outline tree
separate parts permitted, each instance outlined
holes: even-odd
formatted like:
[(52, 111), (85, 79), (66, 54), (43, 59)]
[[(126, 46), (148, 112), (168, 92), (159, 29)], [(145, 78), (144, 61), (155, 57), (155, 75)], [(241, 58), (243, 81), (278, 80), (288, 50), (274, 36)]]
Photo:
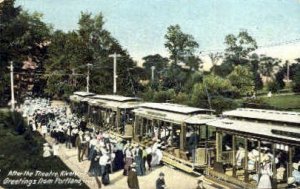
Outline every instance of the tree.
[(290, 66), (291, 73), (290, 71), (290, 76), (293, 82), (292, 83), (292, 88), (294, 92), (300, 92), (300, 58), (298, 58), (294, 60), (297, 62), (293, 64)]
[(254, 80), (254, 87), (255, 91), (259, 90), (263, 88), (263, 82), (259, 72), (259, 56), (255, 53), (253, 53), (250, 57), (250, 70), (252, 71)]
[(225, 50), (225, 59), (229, 60), (235, 65), (243, 65), (247, 63), (248, 63), (248, 57), (250, 53), (257, 49), (257, 44), (254, 38), (249, 35), (247, 31), (241, 31), (237, 36), (230, 34), (225, 37), (225, 45), (226, 43), (227, 47)]
[(199, 44), (197, 43), (192, 35), (183, 33), (179, 25), (172, 25), (167, 28), (167, 34), (165, 35), (166, 43), (165, 41), (165, 46), (168, 50), (170, 54), (170, 58), (176, 66), (178, 62), (178, 61), (183, 59), (184, 56), (188, 56), (192, 55), (195, 51), (195, 49), (199, 47)]
[(295, 72), (295, 76), (294, 74), (293, 79), (292, 88), (294, 92), (300, 92), (300, 69), (299, 65), (296, 71)]
[(193, 88), (194, 84), (199, 83), (203, 81), (203, 73), (199, 71), (195, 71), (197, 72), (193, 72), (187, 80), (184, 85), (184, 92), (188, 93), (189, 94), (191, 93), (189, 92), (193, 90)]
[[(287, 66), (285, 65), (281, 67), (280, 67), (279, 71), (275, 74), (275, 81), (277, 85), (278, 90), (279, 89), (283, 89), (285, 86), (285, 84), (284, 79), (285, 79)], [(286, 61), (286, 64), (288, 64), (288, 61)]]
[(231, 61), (226, 59), (224, 60), (223, 61), (221, 65), (216, 65), (214, 69), (214, 74), (219, 75), (217, 76), (225, 77), (233, 71), (234, 67), (234, 66)]
[(165, 91), (162, 90), (158, 91), (155, 93), (154, 92), (153, 101), (156, 102), (166, 102), (173, 101), (176, 95), (175, 90), (173, 89), (169, 89)]
[(179, 65), (172, 64), (171, 66), (162, 73), (162, 77), (161, 82), (162, 90), (174, 89), (177, 92), (184, 90), (183, 86), (189, 78), (190, 73), (189, 70), (182, 69)]
[(209, 57), (212, 64), (211, 71), (213, 73), (215, 73), (215, 68), (217, 65), (217, 64), (222, 57), (222, 54), (218, 52), (216, 53), (209, 53)]
[(298, 58), (294, 60), (294, 62), (289, 63), (290, 62), (286, 61), (286, 64), (282, 65), (279, 70), (278, 72), (283, 72), (281, 73), (279, 74), (283, 74), (286, 78), (287, 74), (287, 64), (288, 62), (289, 64), (289, 79), (292, 80), (293, 80), (297, 70), (300, 69), (300, 58)]
[(270, 56), (261, 55), (260, 60), (259, 67), (260, 73), (264, 76), (268, 78), (268, 81), (273, 78), (274, 74), (279, 67), (279, 63), (282, 61), (276, 58), (268, 57)]
[(75, 31), (71, 32), (65, 33), (61, 31), (57, 31), (52, 34), (52, 39), (48, 49), (48, 58), (45, 65), (46, 71), (45, 79), (47, 80), (47, 84), (45, 90), (46, 94), (51, 96), (55, 96), (58, 98), (67, 98), (74, 90), (78, 90), (82, 89), (85, 84), (84, 75), (79, 76), (71, 75), (77, 73), (85, 73), (87, 68), (83, 62), (85, 55), (85, 44), (80, 40), (79, 36)]
[[(47, 42), (49, 39), (51, 28), (43, 22), (41, 21), (42, 15), (39, 13), (34, 13), (30, 14), (26, 11), (22, 11), (21, 7), (14, 7), (15, 0), (6, 0), (0, 3), (0, 33), (1, 31), (0, 40), (0, 58), (1, 62), (0, 75), (1, 82), (0, 89), (0, 95), (5, 97), (9, 95), (8, 82), (9, 76), (6, 74), (9, 74), (8, 67), (9, 61), (13, 61), (15, 70), (17, 73), (21, 70), (23, 65), (23, 61), (29, 58), (33, 60), (38, 66), (36, 72), (43, 72), (43, 63), (47, 55)], [(15, 89), (18, 95), (16, 97), (17, 99), (27, 91), (19, 87)], [(16, 80), (15, 82), (16, 86), (20, 86), (20, 81)], [(41, 83), (36, 83), (37, 86)]]
[[(236, 93), (236, 88), (232, 86), (230, 81), (228, 79), (224, 79), (218, 76), (214, 75), (208, 75), (202, 80), (204, 81), (200, 83), (196, 83), (193, 88), (191, 95), (191, 105), (199, 107), (204, 107), (209, 108), (209, 99), (213, 99), (219, 97), (219, 96), (224, 97), (229, 97)], [(214, 108), (216, 107), (211, 107)]]
[[(116, 53), (121, 55), (117, 61), (117, 90), (118, 94), (127, 95), (136, 95), (136, 91), (141, 89), (141, 85), (139, 83), (140, 78), (144, 77), (143, 73), (140, 68), (137, 68), (136, 64), (130, 57), (128, 53), (119, 43), (104, 27), (105, 22), (101, 13), (93, 16), (91, 13), (82, 13), (78, 23), (79, 25), (79, 29), (74, 31), (65, 33), (66, 32), (58, 31), (54, 32), (50, 47), (49, 48), (49, 57), (47, 61), (48, 86), (46, 90), (49, 95), (54, 95), (58, 97), (67, 97), (75, 90), (85, 90), (86, 84), (85, 78), (86, 76), (88, 63), (93, 64), (90, 68), (90, 91), (101, 94), (107, 94), (112, 93), (113, 85), (113, 59), (108, 56), (111, 54)], [(74, 70), (77, 75), (74, 77)], [(58, 68), (59, 70), (53, 74)]]
[(251, 72), (247, 67), (238, 65), (240, 66), (236, 66), (234, 69), (227, 77), (231, 82), (232, 86), (236, 87), (237, 88), (240, 95), (245, 95), (252, 94), (254, 90), (253, 74)]
[(197, 56), (188, 56), (184, 61), (186, 66), (188, 67), (189, 71), (200, 71), (198, 70), (203, 68), (203, 61)]
[(169, 60), (167, 58), (160, 56), (162, 55), (156, 54), (154, 55), (149, 55), (143, 58), (144, 62), (143, 61), (143, 66), (146, 71), (148, 78), (151, 78), (151, 67), (154, 66), (155, 68), (155, 75), (156, 79), (161, 77), (162, 71), (167, 68)]

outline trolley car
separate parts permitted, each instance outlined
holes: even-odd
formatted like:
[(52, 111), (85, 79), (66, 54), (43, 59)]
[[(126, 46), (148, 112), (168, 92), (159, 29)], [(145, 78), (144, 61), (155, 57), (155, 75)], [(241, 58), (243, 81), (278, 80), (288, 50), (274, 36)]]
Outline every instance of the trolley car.
[(139, 98), (113, 95), (96, 95), (91, 93), (87, 94), (77, 92), (70, 97), (72, 107), (85, 107), (79, 112), (82, 114), (87, 113), (92, 124), (98, 126), (103, 129), (109, 130), (113, 134), (123, 138), (127, 138), (144, 146), (151, 145), (155, 140), (159, 140), (163, 149), (163, 162), (190, 173), (197, 173), (204, 171), (206, 183), (214, 183), (209, 187), (216, 188), (256, 188), (262, 169), (262, 164), (267, 156), (272, 158), (268, 160), (271, 166), (273, 174), (271, 177), (273, 187), (286, 187), (288, 178), (291, 176), (293, 170), (292, 164), (300, 160), (300, 113), (268, 110), (252, 109), (247, 109), (243, 108), (225, 112), (217, 119), (213, 114), (214, 110), (195, 108), (177, 104), (163, 103), (141, 103)]
[(140, 100), (139, 98), (114, 95), (95, 95), (88, 101), (89, 107), (89, 113), (90, 123), (95, 126), (100, 126), (100, 128), (113, 132), (120, 137), (125, 138), (132, 138), (132, 124), (133, 116), (131, 111), (138, 105)]
[(90, 100), (90, 96), (91, 97), (95, 95), (94, 93), (90, 93), (81, 91), (76, 91), (78, 92), (74, 92), (74, 94), (70, 96), (70, 106), (72, 113), (75, 113), (79, 115), (80, 116), (85, 116), (85, 117), (89, 114), (88, 109), (88, 100)]
[(216, 128), (216, 160), (213, 166), (208, 167), (207, 172), (207, 180), (217, 180), (220, 184), (223, 180), (224, 185), (232, 184), (229, 188), (256, 188), (260, 177), (263, 165), (270, 163), (272, 186), (272, 188), (285, 188), (287, 185), (287, 181), (293, 171), (292, 164), (300, 160), (300, 113), (268, 110), (252, 109), (239, 109), (231, 111), (225, 112), (222, 115), (223, 118), (206, 124)]
[(208, 156), (209, 149), (213, 148), (214, 142), (213, 131), (208, 129), (207, 123), (215, 119), (215, 115), (212, 115), (213, 111), (208, 109), (203, 109), (185, 106), (184, 105), (165, 103), (141, 103), (139, 107), (133, 110), (135, 118), (133, 135), (135, 141), (140, 143), (145, 146), (153, 143), (153, 138), (160, 141), (163, 151), (163, 161), (166, 163), (190, 173), (198, 173), (195, 169), (200, 169), (204, 167), (208, 164)]

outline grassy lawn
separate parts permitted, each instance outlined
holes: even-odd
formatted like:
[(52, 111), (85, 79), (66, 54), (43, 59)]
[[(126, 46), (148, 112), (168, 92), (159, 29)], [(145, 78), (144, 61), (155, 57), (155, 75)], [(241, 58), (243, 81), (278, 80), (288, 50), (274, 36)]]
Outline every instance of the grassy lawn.
[(263, 97), (263, 101), (267, 103), (269, 105), (275, 107), (279, 109), (293, 111), (300, 111), (300, 95), (283, 95), (281, 96), (274, 96), (270, 98), (266, 97)]
[[(43, 188), (47, 189), (58, 188), (56, 189), (65, 188), (88, 188), (81, 180), (81, 185), (78, 183), (74, 184), (66, 184), (55, 182), (54, 181), (71, 179), (76, 179), (78, 182), (79, 178), (75, 175), (66, 177), (62, 176), (58, 177), (54, 175), (48, 176), (36, 176), (37, 171), (45, 172), (60, 173), (63, 171), (72, 172), (59, 158), (52, 156), (47, 158), (43, 158), (43, 145), (46, 141), (37, 133), (30, 133), (20, 114), (15, 114), (14, 119), (11, 113), (6, 111), (0, 111), (0, 186), (7, 188)], [(18, 176), (12, 176), (7, 174), (11, 171), (23, 172), (27, 171), (35, 174), (30, 176), (26, 175)], [(11, 180), (18, 180), (23, 179), (23, 181), (16, 185), (8, 184), (8, 178)], [(36, 183), (29, 186), (25, 184), (25, 179), (27, 183), (36, 181)], [(42, 179), (49, 182), (48, 184), (42, 183)], [(51, 183), (51, 178), (54, 182)]]

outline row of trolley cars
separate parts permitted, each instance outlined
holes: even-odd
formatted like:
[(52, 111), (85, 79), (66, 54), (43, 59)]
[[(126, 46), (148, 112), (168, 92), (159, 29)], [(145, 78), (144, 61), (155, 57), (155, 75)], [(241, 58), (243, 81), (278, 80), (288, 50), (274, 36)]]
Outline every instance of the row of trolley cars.
[[(153, 103), (143, 102), (139, 99), (134, 97), (127, 97), (115, 95), (97, 95), (92, 93), (80, 92), (75, 92), (70, 98), (71, 110), (79, 115), (84, 116), (89, 120), (89, 124), (110, 132), (111, 134), (144, 146), (151, 145), (153, 136), (155, 136), (165, 142), (163, 153), (163, 162), (177, 168), (187, 172), (196, 174), (201, 173), (205, 175), (205, 180), (218, 188), (256, 188), (257, 183), (252, 179), (251, 175), (260, 174), (260, 161), (256, 162), (254, 167), (249, 171), (248, 160), (248, 154), (253, 148), (257, 149), (260, 158), (260, 153), (267, 153), (265, 149), (272, 154), (272, 183), (278, 187), (286, 187), (288, 180), (292, 175), (293, 167), (293, 163), (300, 160), (300, 113), (269, 110), (253, 109), (242, 108), (230, 111), (224, 112), (220, 115), (215, 115), (213, 110), (196, 108), (177, 104), (165, 103)], [(286, 171), (283, 178), (278, 179), (276, 172), (278, 167), (276, 165), (278, 155), (285, 157), (286, 161), (284, 165)], [(241, 163), (237, 163), (237, 156), (238, 146), (243, 146), (245, 155)]]

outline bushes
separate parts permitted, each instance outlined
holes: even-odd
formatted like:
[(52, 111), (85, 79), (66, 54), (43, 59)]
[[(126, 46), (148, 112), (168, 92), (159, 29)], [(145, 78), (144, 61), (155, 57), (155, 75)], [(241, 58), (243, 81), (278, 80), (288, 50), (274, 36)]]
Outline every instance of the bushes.
[(237, 102), (230, 98), (226, 98), (222, 96), (217, 96), (213, 98), (212, 97), (211, 102), (212, 108), (217, 112), (215, 113), (220, 114), (225, 110), (235, 109), (239, 107), (239, 104)]
[(170, 89), (166, 91), (159, 91), (155, 93), (154, 92), (153, 101), (156, 102), (164, 102), (173, 101), (176, 95), (175, 91), (174, 89)]
[(242, 103), (242, 106), (246, 108), (252, 108), (267, 109), (273, 109), (275, 108), (271, 106), (266, 103), (263, 98), (249, 98), (245, 99)]
[(24, 133), (26, 129), (26, 124), (23, 119), (22, 115), (18, 112), (6, 112), (0, 111), (0, 118), (2, 121), (2, 123), (5, 128), (12, 127), (13, 129), (14, 134), (18, 134), (20, 135)]
[(275, 92), (277, 92), (281, 89), (279, 84), (275, 81), (270, 81), (272, 82), (268, 82), (267, 85), (268, 91), (270, 91), (274, 93)]
[(298, 69), (297, 70), (294, 76), (293, 81), (292, 90), (295, 92), (300, 92), (300, 68)]

